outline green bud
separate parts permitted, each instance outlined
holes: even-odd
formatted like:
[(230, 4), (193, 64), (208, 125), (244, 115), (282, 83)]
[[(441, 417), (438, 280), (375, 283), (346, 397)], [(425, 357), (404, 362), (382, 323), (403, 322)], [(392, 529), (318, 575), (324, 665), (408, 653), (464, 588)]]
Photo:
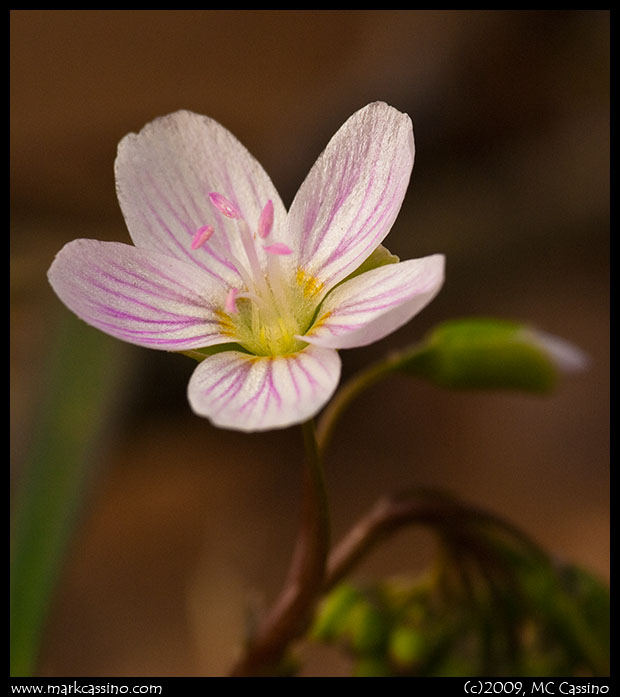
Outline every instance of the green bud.
[(553, 388), (560, 374), (584, 369), (587, 361), (584, 354), (576, 347), (561, 339), (510, 321), (493, 319), (469, 318), (445, 322), (434, 329), (420, 346), (400, 357), (395, 364), (395, 369), (426, 378), (445, 387), (467, 389), (511, 389), (535, 392), (547, 392)]
[(427, 641), (418, 629), (408, 626), (403, 625), (395, 628), (390, 634), (388, 651), (390, 657), (395, 664), (404, 668), (409, 667), (423, 659), (426, 653), (427, 645)]
[(344, 630), (351, 612), (354, 607), (364, 600), (359, 590), (347, 584), (342, 584), (334, 589), (321, 603), (311, 631), (311, 638), (320, 641), (329, 641), (341, 635)]
[(386, 615), (380, 610), (369, 602), (358, 603), (350, 612), (347, 623), (347, 634), (349, 638), (351, 647), (356, 653), (374, 653), (382, 650), (385, 645), (389, 631), (389, 625)]

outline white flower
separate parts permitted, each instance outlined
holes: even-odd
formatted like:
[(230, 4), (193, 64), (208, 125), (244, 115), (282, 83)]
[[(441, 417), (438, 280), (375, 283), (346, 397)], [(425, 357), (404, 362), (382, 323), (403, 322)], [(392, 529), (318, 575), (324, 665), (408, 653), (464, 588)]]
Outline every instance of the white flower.
[(189, 381), (188, 396), (193, 410), (219, 426), (247, 431), (285, 427), (311, 418), (326, 404), (341, 377), (338, 349), (362, 346), (380, 339), (406, 323), (434, 297), (443, 283), (444, 261), (442, 254), (397, 263), (381, 245), (399, 212), (409, 181), (414, 159), (413, 130), (408, 116), (383, 103), (372, 103), (354, 114), (334, 136), (307, 176), (287, 213), (267, 173), (234, 136), (214, 120), (183, 110), (158, 119), (120, 141), (115, 168), (118, 197), (134, 245), (81, 239), (68, 243), (58, 254), (49, 271), (49, 280), (62, 301), (84, 321), (118, 338), (141, 346), (171, 351), (192, 351), (204, 356)]

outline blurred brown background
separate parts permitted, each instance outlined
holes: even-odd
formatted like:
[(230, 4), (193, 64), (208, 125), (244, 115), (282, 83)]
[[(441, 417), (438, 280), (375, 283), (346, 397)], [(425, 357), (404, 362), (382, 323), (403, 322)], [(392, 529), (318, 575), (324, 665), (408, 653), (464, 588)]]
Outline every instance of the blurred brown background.
[[(335, 538), (380, 494), (416, 484), (442, 486), (510, 518), (559, 556), (584, 565), (606, 578), (609, 573), (609, 262), (609, 11), (231, 11), (11, 10), (11, 291), (12, 461), (17, 475), (27, 449), (39, 395), (45, 386), (45, 341), (65, 311), (47, 284), (45, 272), (61, 245), (77, 237), (130, 241), (115, 197), (113, 166), (117, 141), (155, 117), (182, 108), (213, 116), (228, 128), (260, 159), (288, 204), (317, 155), (348, 116), (369, 101), (384, 100), (413, 116), (417, 152), (412, 185), (386, 244), (403, 259), (441, 251), (447, 255), (447, 282), (441, 294), (417, 319), (378, 345), (342, 353), (345, 377), (388, 350), (416, 340), (435, 323), (451, 317), (480, 314), (525, 320), (574, 342), (591, 355), (589, 372), (569, 378), (552, 397), (453, 393), (395, 377), (356, 403), (342, 424), (327, 464)], [(273, 599), (285, 572), (297, 522), (301, 444), (295, 429), (252, 436), (217, 430), (191, 413), (184, 394), (194, 364), (189, 359), (126, 346), (121, 354), (127, 370), (120, 417), (107, 432), (95, 484), (86, 499), (46, 634), (41, 673), (66, 676), (217, 675), (226, 670), (247, 606)], [(428, 559), (429, 541), (419, 533), (405, 533), (371, 557), (359, 571), (360, 577), (420, 570)], [(322, 655), (309, 657), (307, 674), (337, 674), (346, 668)]]

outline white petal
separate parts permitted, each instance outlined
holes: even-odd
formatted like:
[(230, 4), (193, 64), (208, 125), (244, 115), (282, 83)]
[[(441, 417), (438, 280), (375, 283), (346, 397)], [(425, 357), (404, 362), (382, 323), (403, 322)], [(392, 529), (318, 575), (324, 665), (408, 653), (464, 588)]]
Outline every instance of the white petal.
[[(284, 229), (286, 212), (277, 191), (261, 166), (247, 150), (228, 130), (212, 119), (187, 111), (180, 111), (157, 119), (147, 125), (137, 134), (131, 133), (120, 142), (115, 167), (118, 198), (131, 236), (136, 246), (159, 251), (182, 260), (195, 263), (234, 286), (240, 285), (236, 268), (223, 258), (222, 251), (231, 252), (238, 260), (244, 253), (234, 221), (226, 219), (211, 203), (209, 194), (214, 192), (222, 195), (233, 203), (254, 231), (263, 209), (270, 199), (274, 207), (274, 227)], [(191, 244), (195, 231), (206, 225), (216, 228), (210, 240), (197, 250), (191, 250)]]
[(315, 323), (303, 339), (315, 345), (340, 349), (362, 346), (375, 342), (404, 325), (433, 299), (440, 289), (444, 279), (444, 255), (433, 255), (422, 259), (410, 260), (388, 265), (366, 272), (347, 281), (336, 288), (327, 296), (320, 309)]
[(376, 102), (358, 111), (339, 129), (313, 167), (294, 200), (289, 213), (289, 232), (284, 242), (294, 248), (293, 259), (308, 276), (318, 279), (327, 290), (357, 268), (385, 238), (399, 212), (410, 178), (414, 157), (414, 145), (412, 125), (409, 117), (384, 103)]
[(590, 361), (588, 355), (580, 348), (568, 341), (562, 338), (537, 329), (524, 328), (520, 332), (520, 336), (527, 341), (531, 342), (545, 352), (558, 370), (565, 373), (579, 372), (585, 370), (588, 366)]
[(241, 431), (259, 431), (280, 428), (303, 422), (314, 416), (324, 405), (334, 392), (340, 377), (340, 359), (336, 351), (309, 346), (299, 353), (282, 356), (255, 356), (236, 351), (227, 351), (212, 355), (198, 365), (189, 382), (188, 397), (193, 410), (199, 415), (209, 418), (214, 425)]
[(48, 272), (49, 281), (60, 298), (72, 311), (89, 324), (124, 341), (151, 348), (177, 351), (208, 346), (232, 341), (231, 337), (224, 334), (216, 311), (224, 306), (226, 288), (197, 267), (163, 255), (120, 243), (78, 239), (66, 245), (57, 255)]

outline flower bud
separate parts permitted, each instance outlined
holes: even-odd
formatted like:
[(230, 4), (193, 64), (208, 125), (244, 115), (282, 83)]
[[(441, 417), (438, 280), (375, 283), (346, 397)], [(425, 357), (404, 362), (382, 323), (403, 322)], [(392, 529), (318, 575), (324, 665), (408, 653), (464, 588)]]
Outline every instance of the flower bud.
[(588, 360), (581, 350), (563, 339), (511, 321), (479, 318), (468, 318), (449, 321), (438, 326), (428, 335), (422, 345), (407, 353), (396, 364), (396, 369), (426, 378), (445, 387), (467, 389), (510, 389), (534, 392), (548, 392), (553, 388), (561, 374), (585, 369)]

